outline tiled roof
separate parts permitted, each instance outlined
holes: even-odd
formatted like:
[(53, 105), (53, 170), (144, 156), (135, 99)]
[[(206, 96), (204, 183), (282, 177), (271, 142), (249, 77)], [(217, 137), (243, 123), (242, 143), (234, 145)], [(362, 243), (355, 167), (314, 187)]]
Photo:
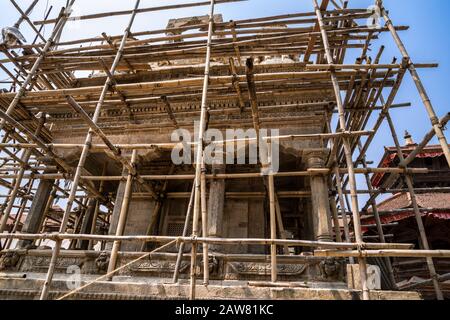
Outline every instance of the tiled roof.
[[(435, 209), (446, 209), (450, 208), (450, 193), (439, 193), (433, 192), (431, 193), (416, 194), (417, 202), (420, 208)], [(379, 211), (388, 211), (397, 209), (410, 208), (412, 207), (412, 203), (408, 193), (399, 193), (377, 205)]]

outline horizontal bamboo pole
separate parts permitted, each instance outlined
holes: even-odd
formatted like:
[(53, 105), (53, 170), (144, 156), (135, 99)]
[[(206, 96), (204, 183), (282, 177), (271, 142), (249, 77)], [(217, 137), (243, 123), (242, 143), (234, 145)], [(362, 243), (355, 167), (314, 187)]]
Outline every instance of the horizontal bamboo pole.
[[(203, 78), (197, 77), (195, 78), (189, 78), (173, 80), (166, 80), (162, 81), (121, 84), (117, 85), (115, 89), (122, 92), (126, 92), (131, 90), (138, 91), (145, 91), (154, 89), (169, 88), (186, 87), (197, 86), (201, 87)], [(322, 79), (323, 80), (328, 79), (330, 75), (329, 71), (314, 71), (309, 72), (305, 71), (303, 72), (287, 72), (256, 74), (254, 76), (256, 81), (292, 80)], [(95, 87), (72, 88), (68, 88), (52, 90), (32, 91), (27, 93), (26, 99), (44, 97), (50, 97), (54, 98), (58, 97), (66, 101), (66, 96), (77, 96), (101, 92), (102, 86), (93, 86)], [(210, 85), (230, 85), (237, 80), (231, 75), (229, 76), (210, 76)], [(349, 77), (356, 74), (356, 71), (336, 71), (337, 77)], [(2, 93), (0, 97), (12, 98), (16, 95), (13, 93)], [(246, 75), (238, 75), (237, 78), (242, 83), (246, 82)]]
[[(237, 20), (235, 21), (237, 26), (250, 24), (260, 22), (275, 21), (283, 19), (289, 19), (314, 16), (314, 12), (303, 12), (299, 13), (296, 13), (272, 16), (251, 19)], [(162, 34), (169, 32), (173, 33), (178, 32), (182, 32), (195, 29), (205, 29), (208, 25), (205, 23), (176, 28), (163, 29), (147, 31), (135, 32), (132, 34), (136, 37), (149, 35)], [(367, 14), (367, 9), (343, 9), (338, 11), (335, 10), (326, 12), (328, 16), (324, 18), (324, 20), (333, 19), (337, 19), (336, 14), (342, 15), (341, 19), (352, 19), (352, 14)], [(64, 41), (56, 43), (56, 46), (72, 45), (86, 43), (102, 42), (104, 40), (101, 36), (68, 41)], [(215, 23), (216, 30), (222, 30), (230, 27), (230, 22), (224, 22), (222, 23)], [(112, 41), (122, 38), (119, 35), (111, 36)], [(29, 49), (33, 46), (22, 46)]]
[[(274, 245), (272, 244), (303, 247), (312, 247), (348, 249), (358, 248), (358, 244), (350, 243), (325, 242), (304, 240), (262, 239), (248, 238), (214, 238), (192, 237), (149, 236), (117, 236), (99, 235), (77, 234), (61, 234), (57, 233), (51, 234), (20, 234), (22, 233), (10, 234), (5, 233), (0, 235), (0, 239), (36, 240), (40, 239), (43, 240), (47, 239), (56, 241), (69, 240), (83, 240), (106, 241), (148, 242), (162, 243), (176, 240), (177, 242), (194, 243), (200, 244), (204, 243), (222, 245), (228, 245), (232, 244), (237, 245)], [(364, 246), (369, 249), (400, 249), (405, 250), (413, 248), (413, 244), (394, 243), (368, 243)]]
[(381, 257), (397, 257), (414, 258), (418, 257), (423, 258), (450, 258), (450, 250), (398, 250), (394, 249), (378, 250), (366, 250), (364, 249), (359, 251), (357, 250), (341, 251), (321, 250), (317, 250), (314, 252), (314, 256), (321, 257), (353, 257), (358, 258)]
[[(426, 168), (357, 168), (353, 171), (357, 174), (379, 173), (418, 174), (426, 174), (430, 172), (430, 170)], [(323, 169), (310, 169), (306, 171), (286, 172), (273, 173), (275, 177), (293, 177), (306, 176), (325, 175), (332, 174), (334, 170), (325, 168)], [(206, 175), (206, 179), (237, 179), (258, 178), (262, 176), (261, 173), (239, 173), (233, 174), (218, 174), (214, 175), (210, 174)], [(190, 180), (194, 178), (195, 174), (188, 174), (186, 175), (141, 175), (140, 177), (144, 180)], [(126, 178), (123, 176), (82, 176), (81, 179), (88, 181), (120, 181)], [(62, 174), (30, 174), (24, 175), (24, 179), (31, 179), (63, 179), (66, 177)], [(12, 179), (17, 177), (17, 175), (0, 175), (0, 178)], [(342, 168), (338, 171), (344, 174), (348, 173), (348, 169)]]
[[(169, 10), (188, 8), (202, 6), (206, 6), (211, 3), (208, 1), (204, 1), (200, 2), (194, 2), (179, 4), (168, 5), (156, 7), (144, 8), (136, 10), (136, 14)], [(114, 11), (95, 14), (86, 15), (80, 16), (75, 16), (68, 19), (68, 21), (81, 20), (89, 20), (94, 19), (105, 18), (115, 16), (129, 15), (133, 13), (133, 10), (125, 10), (121, 11)], [(42, 25), (55, 23), (57, 21), (54, 19), (47, 19), (47, 20), (34, 21), (34, 25)], [(242, 2), (248, 0), (216, 0), (216, 4), (222, 4), (236, 2)]]

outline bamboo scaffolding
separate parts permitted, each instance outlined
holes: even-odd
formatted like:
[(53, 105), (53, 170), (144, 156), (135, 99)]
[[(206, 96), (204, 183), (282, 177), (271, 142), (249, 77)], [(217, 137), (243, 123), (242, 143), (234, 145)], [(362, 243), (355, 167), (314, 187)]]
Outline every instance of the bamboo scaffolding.
[[(66, 229), (69, 217), (71, 212), (74, 199), (75, 199), (82, 171), (88, 154), (94, 131), (90, 129), (87, 135), (84, 147), (74, 176), (69, 198), (66, 207), (60, 228), (60, 232), (64, 232)], [(54, 272), (56, 260), (57, 260), (61, 246), (61, 242), (57, 241), (53, 250), (52, 258), (49, 269), (48, 268), (47, 278), (41, 293), (41, 300), (45, 300), (48, 295), (49, 288), (51, 284)], [(140, 0), (137, 0), (135, 4), (134, 9), (127, 27), (124, 33), (122, 41), (110, 71), (113, 76), (120, 59), (123, 48), (126, 42), (136, 15), (136, 11), (140, 5)], [(112, 81), (111, 78), (108, 78), (103, 88), (100, 98), (96, 107), (96, 111), (93, 118), (94, 125), (98, 120), (105, 96)]]
[(377, 4), (389, 30), (403, 57), (407, 62), (407, 67), (410, 73), (419, 93), (426, 110), (428, 114), (432, 125), (436, 135), (441, 145), (443, 151), (447, 160), (448, 165), (450, 166), (450, 148), (446, 138), (444, 134), (438, 118), (431, 103), (431, 101), (428, 95), (415, 66), (410, 56), (393, 25), (393, 24), (386, 11), (381, 0), (377, 0)]
[[(177, 259), (172, 282), (177, 283), (185, 246), (191, 244), (190, 262), (190, 299), (196, 299), (198, 260), (202, 256), (203, 285), (209, 284), (209, 246), (227, 246), (262, 245), (270, 248), (270, 255), (263, 257), (271, 266), (271, 282), (248, 284), (266, 287), (277, 286), (278, 264), (298, 258), (289, 256), (289, 247), (313, 248), (316, 258), (335, 257), (347, 258), (352, 264), (356, 258), (360, 266), (363, 299), (371, 299), (367, 284), (366, 257), (384, 257), (390, 278), (396, 283), (389, 257), (425, 258), (432, 278), (416, 286), (433, 284), (438, 299), (443, 298), (439, 282), (447, 278), (436, 273), (432, 258), (450, 258), (448, 250), (430, 250), (421, 214), (433, 209), (418, 207), (415, 195), (421, 192), (447, 192), (449, 188), (413, 188), (412, 175), (441, 173), (427, 168), (410, 168), (410, 164), (433, 138), (437, 137), (450, 164), (449, 148), (443, 131), (450, 114), (438, 119), (417, 71), (421, 68), (437, 68), (435, 63), (414, 64), (397, 32), (408, 28), (393, 25), (381, 0), (377, 2), (387, 26), (375, 29), (357, 24), (359, 19), (369, 19), (373, 14), (365, 9), (348, 9), (346, 2), (339, 5), (333, 0), (313, 1), (314, 11), (224, 22), (214, 22), (215, 5), (245, 0), (213, 0), (139, 9), (140, 1), (136, 1), (134, 9), (69, 17), (69, 10), (75, 0), (55, 19), (47, 19), (33, 23), (28, 16), (38, 0), (23, 11), (14, 0), (10, 0), (20, 15), (17, 26), (26, 21), (37, 35), (34, 43), (0, 47), (8, 59), (0, 59), (0, 67), (11, 79), (11, 92), (0, 92), (0, 128), (5, 134), (0, 144), (0, 184), (8, 190), (2, 212), (0, 231), (4, 231), (9, 220), (14, 224), (11, 233), (0, 233), (0, 239), (6, 240), (2, 253), (10, 247), (13, 240), (56, 241), (40, 298), (47, 299), (63, 241), (87, 241), (91, 251), (95, 242), (112, 243), (111, 255), (107, 274), (62, 297), (66, 298), (92, 284), (111, 276), (132, 263), (117, 267), (121, 242), (141, 242), (141, 252), (151, 243), (165, 245), (133, 261), (140, 260), (177, 243), (178, 254), (160, 253)], [(276, 114), (289, 111), (297, 114), (286, 120), (290, 123), (317, 123), (319, 109), (327, 126), (327, 133), (303, 134), (288, 134), (265, 138), (265, 142), (297, 143), (312, 141), (324, 148), (331, 146), (326, 168), (275, 172), (263, 179), (266, 191), (243, 192), (227, 190), (223, 196), (227, 199), (269, 199), (269, 234), (267, 239), (210, 238), (208, 234), (207, 181), (212, 179), (237, 180), (261, 178), (261, 172), (248, 171), (237, 173), (209, 174), (205, 160), (203, 134), (209, 126), (224, 129), (237, 124), (257, 130), (283, 122)], [(286, 239), (279, 199), (312, 198), (311, 190), (275, 190), (275, 179), (289, 179), (325, 176), (331, 190), (329, 205), (332, 211), (336, 242), (328, 242)], [(138, 153), (171, 152), (178, 143), (115, 143), (113, 138), (131, 125), (140, 130), (138, 122), (152, 118), (155, 123), (141, 128), (163, 130), (193, 128), (190, 118), (200, 118), (199, 140), (194, 143), (195, 169), (193, 173), (176, 173), (175, 166), (157, 165), (149, 171), (136, 166)], [(433, 126), (417, 147), (403, 154), (389, 112), (391, 108), (409, 107), (409, 103), (393, 104), (407, 70), (412, 76)], [(136, 16), (141, 13), (203, 6), (210, 6), (208, 23), (197, 22), (180, 27), (136, 32), (130, 32)], [(124, 15), (132, 15), (124, 34), (65, 41), (59, 41), (65, 23), (74, 19), (89, 20)], [(46, 234), (45, 222), (41, 221), (40, 234), (20, 234), (17, 230), (35, 192), (34, 182), (57, 179), (45, 207), (43, 220), (55, 221), (59, 226), (59, 233)], [(422, 247), (415, 251), (410, 244), (385, 243), (390, 236), (384, 232), (394, 224), (382, 224), (381, 217), (402, 212), (415, 213)], [(369, 147), (386, 119), (401, 163), (393, 168), (371, 168), (366, 158)], [(178, 237), (151, 235), (162, 212), (165, 199), (189, 199), (183, 233)], [(145, 236), (125, 236), (124, 232), (129, 204), (134, 198), (157, 202)], [(38, 112), (48, 113), (57, 122), (69, 116), (77, 133), (88, 131), (84, 143), (53, 143), (53, 130), (44, 126), (45, 118), (37, 119)], [(103, 193), (118, 182), (125, 182), (125, 195), (120, 207), (119, 222), (114, 236), (95, 235), (98, 221), (110, 225), (114, 192)], [(369, 56), (374, 41), (384, 32), (390, 32), (403, 57), (402, 62), (380, 63), (384, 46)], [(377, 206), (378, 195), (405, 191), (412, 197), (413, 209), (382, 211)], [(101, 176), (85, 174), (86, 159), (91, 152), (108, 156)], [(303, 55), (303, 62), (281, 63), (253, 63), (257, 56)], [(90, 234), (81, 234), (81, 223), (91, 199), (96, 200)], [(48, 213), (56, 198), (68, 199), (62, 220)], [(215, 141), (211, 145), (219, 147), (238, 142), (261, 147), (256, 138)], [(59, 153), (82, 150), (75, 171)], [(192, 192), (167, 191), (170, 181), (181, 184), (193, 180)], [(370, 174), (390, 174), (380, 189), (373, 189)], [(346, 51), (362, 50), (355, 63), (346, 63)], [(51, 36), (47, 41), (41, 34), (43, 26), (55, 22)], [(108, 168), (113, 163), (124, 168), (122, 175), (110, 175)], [(75, 77), (74, 71), (101, 72), (90, 78)], [(363, 175), (368, 190), (357, 189), (356, 175)], [(401, 174), (406, 177), (406, 189), (392, 185)], [(372, 130), (366, 130), (374, 111), (381, 111)], [(370, 195), (367, 203), (360, 211), (358, 200), (360, 194)], [(376, 228), (378, 235), (364, 236), (361, 228)], [(339, 117), (335, 133), (330, 126), (332, 113)], [(361, 226), (361, 216), (375, 220), (374, 224)], [(132, 192), (133, 181), (144, 187), (144, 192)], [(202, 61), (194, 65), (176, 65), (187, 59)], [(73, 181), (69, 189), (59, 187), (60, 181)], [(73, 212), (73, 203), (79, 204), (81, 211)], [(390, 92), (385, 102), (382, 93), (389, 88)], [(118, 118), (125, 124), (110, 126)], [(277, 247), (283, 248), (285, 255), (277, 255)], [(341, 235), (340, 218), (343, 222), (344, 243)], [(13, 63), (14, 72), (5, 67), (7, 63)], [(161, 62), (168, 63), (170, 68), (156, 66)], [(103, 143), (92, 143), (95, 134)], [(108, 206), (108, 212), (101, 212), (101, 204)], [(75, 234), (65, 233), (69, 225)], [(299, 111), (316, 115), (297, 115)], [(124, 155), (132, 151), (131, 161)], [(336, 9), (327, 9), (331, 1)], [(22, 56), (13, 51), (23, 49)], [(369, 239), (380, 243), (363, 243)], [(187, 234), (192, 222), (192, 235)], [(353, 226), (347, 220), (350, 213)], [(309, 98), (321, 95), (323, 99)]]
[[(6, 228), (7, 222), (13, 208), (13, 204), (15, 203), (16, 197), (21, 186), (23, 177), (25, 173), (26, 167), (22, 166), (15, 179), (15, 184), (13, 189), (10, 195), (9, 202), (6, 208), (3, 212), (3, 215), (1, 219), (0, 228), (0, 233), (4, 232)], [(31, 149), (26, 150), (21, 158), (22, 162), (26, 163), (30, 160), (31, 154)], [(34, 135), (39, 136), (41, 130), (44, 125), (45, 120), (45, 116), (42, 116), (40, 124), (36, 130)]]

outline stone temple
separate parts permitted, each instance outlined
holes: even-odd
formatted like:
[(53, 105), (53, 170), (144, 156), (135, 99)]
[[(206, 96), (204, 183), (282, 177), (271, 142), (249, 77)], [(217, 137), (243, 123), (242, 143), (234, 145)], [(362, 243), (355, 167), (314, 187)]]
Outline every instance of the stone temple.
[[(312, 12), (230, 21), (217, 11), (218, 5), (232, 1), (211, 1), (209, 15), (170, 19), (164, 30), (133, 30), (134, 16), (150, 11), (137, 6), (127, 13), (131, 18), (123, 35), (111, 36), (105, 33), (90, 39), (63, 41), (60, 30), (71, 20), (69, 9), (54, 20), (34, 21), (35, 26), (55, 23), (51, 38), (29, 44), (9, 37), (2, 50), (13, 64), (20, 66), (11, 89), (0, 93), (3, 156), (7, 158), (0, 173), (5, 195), (1, 223), (0, 297), (26, 299), (195, 299), (421, 299), (417, 291), (402, 291), (396, 285), (390, 258), (400, 254), (421, 258), (428, 266), (438, 299), (443, 296), (430, 252), (426, 253), (408, 243), (392, 243), (385, 239), (375, 197), (389, 191), (400, 175), (425, 174), (426, 168), (370, 168), (365, 154), (380, 125), (371, 130), (368, 119), (390, 120), (389, 109), (408, 107), (393, 101), (406, 73), (435, 65), (414, 65), (408, 56), (383, 64), (383, 49), (377, 40), (381, 33), (390, 33), (395, 37), (408, 27), (393, 26), (380, 0), (376, 2), (380, 10), (350, 9), (325, 0), (320, 3), (313, 1)], [(379, 234), (366, 239), (362, 231), (360, 215), (375, 217)], [(365, 25), (374, 14), (380, 14), (387, 25)], [(370, 177), (383, 172), (383, 185), (372, 187)], [(365, 192), (355, 181), (355, 174), (368, 180)], [(370, 210), (360, 208), (363, 194), (368, 192)], [(443, 135), (436, 125), (432, 134)], [(421, 248), (428, 248), (424, 236)], [(415, 197), (413, 185), (408, 194)]]

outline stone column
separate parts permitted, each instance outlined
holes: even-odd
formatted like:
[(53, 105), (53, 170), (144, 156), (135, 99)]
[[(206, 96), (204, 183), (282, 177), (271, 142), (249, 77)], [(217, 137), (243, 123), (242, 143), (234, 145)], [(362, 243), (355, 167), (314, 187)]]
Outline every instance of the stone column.
[[(220, 238), (223, 234), (224, 203), (225, 199), (225, 179), (213, 179), (210, 183), (209, 193), (208, 210), (209, 215), (208, 218), (208, 236)], [(212, 174), (221, 174), (226, 172), (226, 165), (222, 164), (212, 164)], [(219, 247), (215, 245), (210, 245), (210, 251), (217, 251)]]
[[(80, 230), (80, 234), (90, 234), (91, 232), (91, 228), (94, 214), (96, 207), (97, 199), (89, 199), (87, 206), (86, 212), (85, 212)], [(78, 241), (77, 248), (82, 250), (86, 250), (88, 249), (89, 241), (87, 240), (80, 240), (82, 241)]]
[[(40, 228), (43, 220), (44, 219), (45, 209), (54, 185), (55, 180), (41, 180), (38, 187), (33, 199), (32, 204), (21, 231), (23, 233), (36, 234), (40, 232)], [(33, 243), (33, 240), (24, 240), (19, 242), (18, 247), (23, 248)]]
[[(331, 215), (330, 211), (328, 190), (326, 177), (321, 175), (310, 176), (310, 182), (312, 206), (312, 217), (314, 233), (316, 240), (319, 241), (332, 242), (331, 221)], [(313, 169), (324, 168), (325, 166), (327, 151), (322, 149), (316, 150), (309, 150), (304, 153), (306, 159), (307, 169)]]

